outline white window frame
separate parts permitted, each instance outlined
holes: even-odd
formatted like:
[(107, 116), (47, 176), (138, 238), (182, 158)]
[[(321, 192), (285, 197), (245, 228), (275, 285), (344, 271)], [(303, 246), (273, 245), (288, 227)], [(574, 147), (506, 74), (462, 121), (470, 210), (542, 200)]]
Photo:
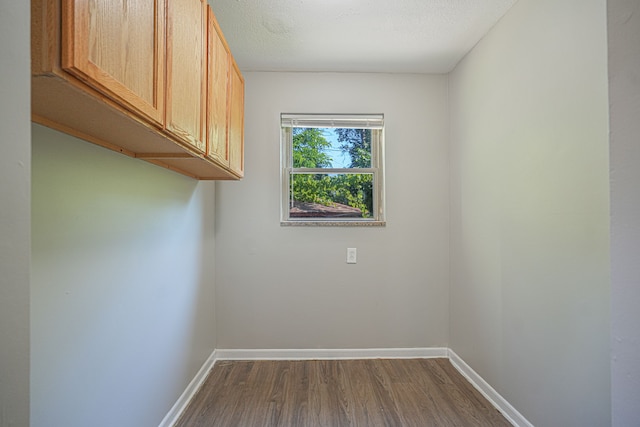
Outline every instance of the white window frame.
[[(282, 113), (281, 118), (281, 226), (386, 226), (385, 217), (384, 155), (384, 114), (296, 114)], [(291, 200), (290, 187), (290, 175), (297, 172), (304, 173), (339, 174), (350, 173), (373, 174), (373, 214), (371, 218), (293, 218), (289, 217)], [(298, 127), (317, 128), (343, 128), (372, 129), (371, 144), (371, 168), (293, 168), (293, 129)]]

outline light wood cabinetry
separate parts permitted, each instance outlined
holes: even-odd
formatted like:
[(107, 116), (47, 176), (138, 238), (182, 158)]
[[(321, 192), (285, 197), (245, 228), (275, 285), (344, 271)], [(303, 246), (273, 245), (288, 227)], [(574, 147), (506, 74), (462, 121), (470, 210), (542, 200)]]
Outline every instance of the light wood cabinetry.
[(207, 156), (228, 166), (237, 176), (242, 177), (244, 173), (244, 80), (231, 54), (211, 8), (208, 8), (208, 107), (207, 128), (208, 148)]
[[(210, 154), (218, 149), (206, 146), (217, 138), (212, 138), (207, 118), (224, 116), (223, 132), (229, 134), (231, 80), (227, 77), (226, 90), (219, 87), (222, 83), (208, 82), (216, 73), (207, 66), (228, 68), (232, 59), (221, 33), (217, 34), (226, 50), (226, 63), (219, 64), (207, 57), (207, 25), (208, 7), (204, 0), (32, 0), (32, 121), (42, 124), (133, 157), (142, 159), (197, 179), (239, 179), (243, 174), (231, 166), (228, 153), (220, 157)], [(211, 93), (221, 89), (223, 94)]]
[(167, 25), (167, 98), (166, 129), (178, 138), (203, 154), (206, 150), (205, 125), (206, 91), (207, 66), (206, 59), (206, 2), (202, 0), (168, 0), (167, 5), (168, 12)]
[(207, 156), (216, 161), (229, 166), (228, 121), (230, 86), (230, 52), (211, 8), (208, 8), (208, 68), (207, 133), (208, 149)]
[(165, 51), (165, 21), (166, 17), (164, 0), (130, 2), (126, 0), (63, 0), (62, 20), (64, 24), (62, 32), (62, 68), (98, 91), (158, 124), (162, 125), (164, 113)]
[(240, 176), (244, 175), (244, 80), (235, 62), (232, 59), (231, 76), (231, 91), (229, 113), (229, 145), (230, 169)]

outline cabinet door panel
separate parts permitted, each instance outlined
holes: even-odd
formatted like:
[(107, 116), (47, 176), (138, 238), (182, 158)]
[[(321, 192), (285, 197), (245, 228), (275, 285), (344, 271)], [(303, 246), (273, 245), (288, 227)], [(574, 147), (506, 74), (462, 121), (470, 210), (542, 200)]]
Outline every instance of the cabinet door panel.
[(162, 126), (164, 113), (165, 47), (165, 2), (161, 0), (63, 0), (62, 21), (62, 68), (85, 82), (129, 110), (144, 116)]
[(241, 177), (244, 175), (244, 81), (240, 72), (236, 64), (232, 60), (231, 75), (231, 86), (229, 128), (230, 169)]
[(167, 102), (166, 129), (179, 139), (204, 154), (206, 150), (205, 134), (206, 82), (206, 38), (206, 2), (202, 0), (169, 0), (167, 7)]
[(207, 156), (225, 166), (229, 166), (228, 123), (229, 91), (229, 62), (230, 54), (212, 10), (208, 7), (208, 76), (207, 105)]

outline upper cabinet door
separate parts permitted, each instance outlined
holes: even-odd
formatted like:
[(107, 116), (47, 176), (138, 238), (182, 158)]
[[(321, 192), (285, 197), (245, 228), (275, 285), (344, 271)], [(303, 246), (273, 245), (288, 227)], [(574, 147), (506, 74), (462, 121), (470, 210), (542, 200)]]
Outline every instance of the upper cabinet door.
[(229, 76), (230, 54), (221, 31), (210, 6), (207, 10), (208, 14), (208, 79), (207, 102), (207, 156), (224, 166), (229, 167), (228, 121), (229, 93), (230, 85)]
[(232, 60), (230, 71), (231, 87), (229, 115), (229, 130), (230, 170), (234, 172), (241, 178), (244, 174), (244, 80), (234, 60)]
[(199, 152), (205, 154), (206, 148), (205, 124), (206, 90), (206, 0), (169, 0), (167, 4), (167, 98), (166, 129), (179, 139)]
[(62, 68), (113, 100), (128, 110), (143, 116), (162, 127), (164, 116), (165, 47), (165, 0), (62, 0)]

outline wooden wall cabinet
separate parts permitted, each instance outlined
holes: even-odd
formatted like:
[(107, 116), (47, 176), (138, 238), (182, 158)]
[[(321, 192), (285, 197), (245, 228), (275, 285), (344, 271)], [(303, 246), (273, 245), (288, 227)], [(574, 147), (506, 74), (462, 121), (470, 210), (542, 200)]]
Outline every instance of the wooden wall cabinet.
[(244, 80), (236, 64), (232, 58), (231, 77), (230, 104), (229, 109), (229, 143), (230, 169), (240, 176), (244, 175)]
[[(212, 73), (208, 66), (228, 68), (232, 58), (221, 33), (217, 34), (227, 50), (226, 63), (218, 64), (209, 58), (207, 26), (209, 11), (205, 0), (32, 0), (32, 117), (33, 121), (133, 157), (142, 159), (197, 179), (240, 179), (243, 173), (222, 157), (211, 155), (211, 131), (207, 126), (212, 115), (231, 117), (231, 81), (228, 76), (225, 94), (211, 94), (211, 90), (220, 90), (220, 85), (208, 82)], [(224, 131), (230, 124), (227, 117)]]
[(204, 154), (206, 150), (205, 122), (207, 66), (206, 51), (207, 12), (205, 0), (168, 0), (167, 35), (167, 98), (166, 129), (178, 138), (199, 152)]
[(244, 81), (231, 54), (211, 8), (208, 7), (208, 96), (207, 137), (209, 149), (207, 153), (208, 157), (224, 164), (240, 178), (244, 175)]
[(207, 136), (208, 148), (207, 157), (229, 167), (228, 120), (230, 85), (230, 52), (210, 6), (207, 10), (208, 18), (208, 62)]
[[(64, 28), (62, 32), (62, 68), (91, 87), (161, 126), (163, 121), (165, 93), (164, 87), (165, 77), (165, 23), (166, 17), (164, 0), (131, 3), (124, 0), (117, 1), (109, 0), (81, 1), (63, 0), (62, 11)], [(94, 15), (94, 20), (87, 18)]]

